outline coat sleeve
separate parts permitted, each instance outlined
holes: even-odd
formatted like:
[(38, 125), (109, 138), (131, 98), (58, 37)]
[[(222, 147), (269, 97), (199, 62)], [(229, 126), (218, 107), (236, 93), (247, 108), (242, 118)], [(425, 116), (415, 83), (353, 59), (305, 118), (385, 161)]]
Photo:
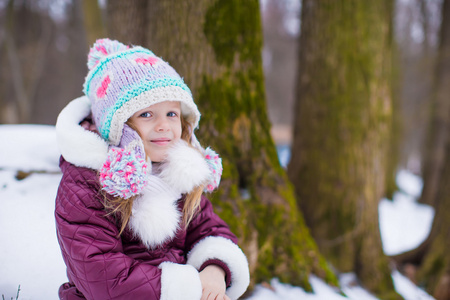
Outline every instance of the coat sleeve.
[(191, 265), (200, 271), (207, 265), (212, 263), (216, 263), (224, 268), (226, 272), (231, 278), (228, 279), (229, 283), (226, 293), (231, 299), (238, 299), (247, 289), (250, 280), (248, 263), (245, 255), (241, 249), (237, 246), (237, 238), (230, 230), (227, 224), (214, 213), (212, 205), (206, 197), (203, 197), (200, 212), (188, 227), (186, 244), (188, 248), (188, 258), (187, 263)]
[[(177, 299), (164, 292), (175, 290), (183, 290), (189, 299), (201, 299), (201, 283), (196, 269), (191, 266), (171, 263), (163, 263), (153, 266), (151, 261), (144, 261), (136, 260), (124, 253), (119, 231), (112, 216), (107, 216), (102, 204), (102, 197), (87, 179), (75, 169), (70, 176), (63, 175), (57, 195), (55, 211), (57, 234), (63, 257), (66, 264), (69, 278), (87, 299)], [(170, 282), (171, 286), (164, 286), (163, 282)], [(167, 278), (175, 278), (178, 280), (171, 281)]]

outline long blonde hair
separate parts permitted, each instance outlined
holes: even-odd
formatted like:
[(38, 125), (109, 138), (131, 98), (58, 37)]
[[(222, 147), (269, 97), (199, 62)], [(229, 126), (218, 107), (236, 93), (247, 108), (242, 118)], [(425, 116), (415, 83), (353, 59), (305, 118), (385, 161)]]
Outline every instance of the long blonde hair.
[[(104, 202), (105, 208), (110, 212), (107, 214), (112, 214), (116, 216), (120, 219), (121, 226), (119, 234), (120, 236), (122, 234), (126, 227), (132, 214), (133, 201), (139, 196), (134, 196), (127, 199), (121, 198), (119, 197), (111, 198), (111, 196), (104, 195)], [(184, 204), (182, 214), (182, 222), (185, 230), (200, 210), (201, 198), (205, 186), (204, 184), (191, 189), (193, 190), (185, 195)], [(193, 129), (190, 123), (188, 123), (181, 115), (181, 121), (182, 129), (181, 138), (187, 142), (189, 146), (195, 148), (192, 144), (192, 139)], [(129, 120), (125, 123), (141, 135), (136, 128)]]

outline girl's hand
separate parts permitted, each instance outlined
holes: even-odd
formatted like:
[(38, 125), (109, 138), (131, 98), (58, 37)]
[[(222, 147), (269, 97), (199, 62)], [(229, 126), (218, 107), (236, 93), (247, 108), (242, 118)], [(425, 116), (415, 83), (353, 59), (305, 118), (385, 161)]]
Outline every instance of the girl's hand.
[(201, 300), (231, 300), (225, 293), (226, 288), (225, 275), (225, 271), (217, 265), (209, 265), (199, 273), (202, 286), (202, 295)]
[(80, 124), (84, 129), (95, 133), (99, 134), (97, 128), (93, 122), (92, 123), (91, 115), (90, 115), (84, 119)]

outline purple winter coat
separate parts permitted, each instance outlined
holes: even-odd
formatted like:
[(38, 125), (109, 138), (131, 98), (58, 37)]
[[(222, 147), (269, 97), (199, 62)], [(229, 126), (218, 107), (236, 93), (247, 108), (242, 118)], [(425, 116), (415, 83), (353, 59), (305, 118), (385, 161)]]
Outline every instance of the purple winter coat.
[[(67, 266), (67, 274), (70, 281), (61, 286), (59, 293), (60, 299), (80, 299), (84, 297), (88, 299), (160, 299), (161, 291), (161, 270), (157, 267), (163, 262), (168, 261), (180, 264), (186, 264), (186, 255), (198, 241), (208, 236), (219, 236), (227, 238), (236, 243), (237, 239), (230, 231), (227, 225), (213, 212), (212, 205), (206, 197), (202, 197), (201, 212), (191, 223), (187, 230), (179, 230), (175, 238), (154, 250), (147, 249), (128, 229), (119, 237), (119, 225), (112, 215), (107, 215), (102, 203), (102, 198), (96, 172), (87, 168), (77, 167), (61, 159), (60, 166), (63, 172), (63, 176), (57, 193), (55, 214), (58, 241), (61, 247), (63, 258)], [(209, 264), (218, 264), (226, 270), (229, 279), (231, 275), (229, 269), (224, 263), (217, 259), (206, 261), (201, 268)], [(179, 208), (182, 209), (183, 201), (179, 201)]]

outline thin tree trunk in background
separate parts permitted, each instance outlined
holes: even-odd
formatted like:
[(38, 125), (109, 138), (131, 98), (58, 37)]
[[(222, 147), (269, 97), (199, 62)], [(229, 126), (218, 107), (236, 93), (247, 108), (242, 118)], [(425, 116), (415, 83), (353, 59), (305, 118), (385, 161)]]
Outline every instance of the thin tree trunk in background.
[(434, 80), (434, 94), (432, 95), (431, 124), (429, 129), (425, 152), (423, 177), (424, 181), (424, 186), (420, 202), (435, 206), (436, 198), (444, 163), (448, 141), (450, 121), (450, 25), (450, 4), (445, 0), (442, 9), (442, 18), (439, 49)]
[[(277, 276), (281, 281), (309, 288), (308, 275), (314, 273), (336, 285), (336, 279), (319, 252), (304, 223), (301, 215), (297, 209), (293, 188), (279, 163), (275, 146), (270, 135), (270, 125), (267, 117), (261, 56), (262, 32), (258, 1), (219, 0), (215, 1), (197, 0), (182, 1), (168, 0), (155, 0), (148, 3), (145, 42), (141, 43), (166, 60), (179, 72), (191, 89), (195, 100), (202, 114), (200, 129), (195, 133), (204, 146), (210, 146), (220, 154), (223, 160), (224, 171), (219, 190), (210, 197), (216, 211), (239, 237), (240, 243), (249, 260), (252, 283), (267, 281)], [(128, 24), (129, 28), (121, 28), (120, 32), (110, 31), (110, 36), (120, 39), (123, 32), (128, 32), (136, 24)], [(139, 42), (131, 40), (135, 45)]]
[[(87, 0), (83, 0), (82, 5), (83, 9), (84, 23), (86, 30), (87, 35), (88, 45), (93, 45), (97, 39), (106, 37), (105, 36), (106, 29), (105, 31), (104, 25), (102, 21), (102, 15), (100, 7), (97, 1)], [(128, 2), (130, 1), (125, 1)]]
[(146, 12), (149, 1), (145, 0), (135, 0), (131, 1), (115, 0), (108, 0), (106, 9), (107, 13), (106, 24), (108, 35), (108, 37), (116, 39), (125, 44), (143, 45), (145, 42), (145, 33), (148, 29), (147, 16)]
[(302, 4), (302, 20), (300, 41), (298, 87), (295, 111), (294, 136), (291, 161), (288, 168), (288, 173), (296, 188), (297, 198), (311, 232), (323, 254), (340, 272), (356, 272), (363, 285), (382, 299), (402, 299), (394, 290), (387, 257), (383, 255), (378, 220), (378, 202), (384, 195), (388, 145), (391, 126), (392, 109), (390, 80), (391, 76), (391, 26), (393, 7), (393, 0), (376, 1), (342, 0), (304, 0)]
[(2, 117), (8, 118), (11, 123), (19, 123), (29, 116), (26, 104), (28, 100), (25, 90), (24, 79), (21, 73), (22, 71), (21, 65), (18, 56), (18, 52), (15, 45), (13, 30), (15, 22), (14, 1), (10, 0), (7, 7), (5, 43), (6, 51), (6, 59), (10, 72), (10, 83), (14, 90), (16, 101), (6, 101), (6, 110), (8, 114), (12, 113), (12, 115)]
[(32, 8), (35, 3), (29, 0), (18, 2), (12, 1), (8, 2), (4, 24), (3, 38), (4, 42), (5, 52), (2, 57), (4, 67), (1, 71), (3, 72), (2, 79), (5, 83), (2, 89), (2, 113), (0, 122), (11, 123), (31, 123), (37, 99), (37, 94), (44, 72), (46, 60), (46, 54), (48, 53), (51, 41), (53, 28), (53, 24), (49, 17)]

